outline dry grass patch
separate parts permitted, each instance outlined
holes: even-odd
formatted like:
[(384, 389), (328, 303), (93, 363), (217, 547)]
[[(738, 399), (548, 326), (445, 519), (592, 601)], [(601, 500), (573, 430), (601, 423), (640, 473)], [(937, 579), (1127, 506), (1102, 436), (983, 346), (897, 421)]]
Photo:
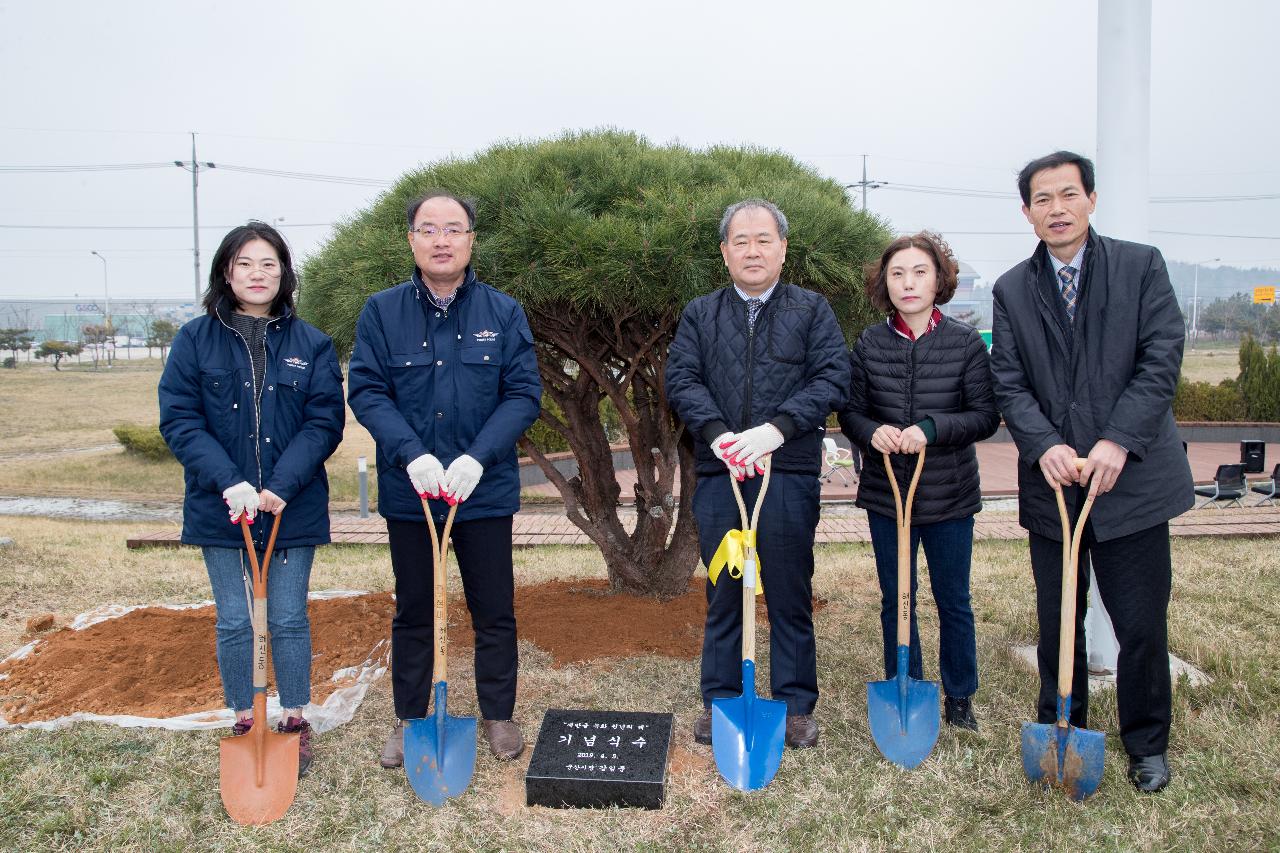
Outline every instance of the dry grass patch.
[(1224, 379), (1236, 379), (1239, 373), (1239, 345), (1235, 343), (1202, 343), (1193, 349), (1188, 343), (1184, 348), (1181, 377), (1191, 382), (1202, 381), (1216, 385)]
[[(818, 618), (822, 736), (817, 749), (786, 753), (778, 778), (762, 793), (734, 793), (719, 780), (709, 749), (693, 744), (688, 732), (698, 705), (697, 662), (654, 657), (590, 662), (553, 669), (546, 653), (524, 640), (517, 714), (531, 738), (546, 707), (672, 710), (676, 724), (666, 807), (659, 812), (554, 810), (524, 807), (522, 774), (529, 758), (499, 765), (482, 750), (469, 793), (441, 810), (417, 802), (400, 773), (378, 769), (375, 759), (392, 713), (388, 683), (377, 684), (352, 723), (317, 739), (317, 762), (285, 820), (251, 831), (228, 822), (218, 800), (216, 736), (83, 725), (55, 733), (21, 731), (0, 733), (0, 846), (8, 849), (107, 848), (533, 850), (1024, 850), (1028, 849), (1181, 850), (1266, 849), (1280, 845), (1274, 817), (1280, 810), (1280, 739), (1278, 661), (1280, 583), (1267, 560), (1275, 540), (1178, 539), (1173, 542), (1177, 577), (1170, 619), (1173, 651), (1206, 669), (1213, 685), (1175, 690), (1172, 785), (1159, 797), (1140, 796), (1124, 780), (1113, 696), (1098, 697), (1090, 725), (1108, 732), (1107, 772), (1100, 792), (1083, 806), (1027, 786), (1020, 767), (1018, 726), (1033, 716), (1036, 677), (1012, 661), (1009, 648), (1034, 639), (1033, 598), (1025, 542), (982, 542), (975, 549), (973, 592), (977, 611), (981, 686), (976, 701), (982, 734), (960, 736), (944, 727), (933, 756), (916, 771), (904, 772), (881, 759), (866, 728), (865, 681), (882, 677), (875, 574), (869, 545), (819, 548), (815, 590), (828, 602)], [(14, 648), (27, 614), (42, 609), (68, 614), (102, 601), (147, 602), (206, 598), (203, 568), (195, 550), (126, 552), (122, 541), (137, 526), (20, 520), (5, 527), (17, 544), (0, 550), (0, 648)], [(385, 589), (392, 583), (385, 549), (334, 547), (320, 550), (312, 587)], [(593, 548), (548, 548), (517, 551), (517, 581), (522, 584), (558, 577), (603, 577), (603, 565)], [(921, 620), (927, 677), (936, 678), (937, 620), (926, 582), (921, 585)], [(465, 678), (449, 696), (453, 714), (475, 714), (474, 695)], [(767, 633), (761, 631), (761, 669), (767, 669)]]

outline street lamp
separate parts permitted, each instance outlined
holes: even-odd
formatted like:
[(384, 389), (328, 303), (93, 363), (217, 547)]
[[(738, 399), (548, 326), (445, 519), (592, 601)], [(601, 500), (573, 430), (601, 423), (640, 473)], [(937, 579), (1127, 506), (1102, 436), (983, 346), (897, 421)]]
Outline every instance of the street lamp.
[[(103, 262), (104, 276), (104, 295), (105, 299), (104, 318), (104, 332), (111, 337), (112, 343), (114, 343), (114, 330), (111, 320), (111, 313), (108, 280), (107, 259), (96, 250), (91, 250), (91, 254), (96, 256)], [(108, 357), (108, 368), (110, 365), (110, 354), (113, 347), (108, 347), (107, 351)]]
[(105, 306), (104, 315), (106, 325), (110, 326), (111, 322), (111, 312), (108, 282), (107, 263), (107, 259), (96, 250), (91, 250), (91, 254), (96, 256), (103, 262), (104, 268), (104, 286)]
[(1193, 287), (1193, 299), (1192, 330), (1191, 335), (1193, 349), (1195, 346), (1198, 335), (1198, 275), (1200, 264), (1220, 262), (1221, 258), (1212, 258), (1195, 262), (1194, 280)]
[(272, 228), (278, 230), (279, 228), (279, 223), (285, 222), (285, 217), (274, 217), (271, 221)]

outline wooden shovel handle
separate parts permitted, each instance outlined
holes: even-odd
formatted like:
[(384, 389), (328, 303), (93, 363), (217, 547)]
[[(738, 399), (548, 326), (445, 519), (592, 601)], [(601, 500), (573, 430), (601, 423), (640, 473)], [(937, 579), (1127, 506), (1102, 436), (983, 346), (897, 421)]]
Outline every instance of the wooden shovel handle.
[[(763, 478), (756, 499), (749, 523), (746, 507), (737, 480), (729, 474), (733, 493), (739, 509), (741, 526), (744, 533), (756, 530), (760, 513), (771, 478), (771, 459), (766, 455), (759, 462), (763, 467)], [(743, 629), (741, 647), (743, 660), (755, 660), (755, 586), (748, 586), (744, 576), (743, 591)], [(748, 561), (755, 561), (756, 547), (748, 545), (745, 550), (744, 559)], [(758, 574), (754, 579), (757, 585), (759, 581)]]
[(447, 578), (446, 570), (449, 538), (458, 507), (457, 503), (452, 504), (447, 515), (442, 536), (437, 536), (437, 529), (426, 497), (421, 500), (430, 535), (433, 555), (435, 653), (433, 659), (432, 682), (436, 683), (446, 681), (447, 665)]
[[(1079, 552), (1085, 524), (1094, 502), (1094, 495), (1087, 496), (1073, 532), (1061, 487), (1053, 489), (1060, 516), (1063, 539), (1058, 672), (1058, 697), (1070, 700), (1073, 684), (1076, 601)], [(1077, 471), (1082, 470), (1086, 460), (1078, 457), (1075, 462)], [(1058, 725), (1066, 725), (1067, 721), (1059, 718)]]
[(266, 664), (269, 635), (267, 615), (267, 574), (283, 511), (275, 515), (263, 560), (259, 563), (247, 518), (242, 514), (240, 522), (252, 573), (253, 595), (250, 611), (253, 640), (253, 654), (252, 658), (255, 720), (261, 721), (265, 732), (265, 689), (267, 681)]
[(897, 585), (898, 611), (896, 631), (897, 646), (910, 645), (911, 598), (910, 581), (910, 522), (915, 493), (922, 471), (925, 458), (925, 448), (921, 447), (904, 504), (892, 465), (890, 456), (887, 452), (882, 454), (887, 475), (894, 499), (897, 531)]

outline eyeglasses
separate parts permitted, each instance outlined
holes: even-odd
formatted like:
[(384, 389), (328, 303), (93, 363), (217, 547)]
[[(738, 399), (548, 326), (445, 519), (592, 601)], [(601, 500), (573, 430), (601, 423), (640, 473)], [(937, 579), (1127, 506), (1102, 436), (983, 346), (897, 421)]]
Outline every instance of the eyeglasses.
[(282, 272), (281, 266), (279, 262), (274, 260), (265, 260), (259, 263), (256, 263), (247, 259), (239, 259), (234, 262), (234, 269), (239, 272), (248, 274), (256, 270), (260, 270), (264, 274), (269, 277), (279, 277)]
[(417, 233), (424, 237), (434, 237), (441, 233), (447, 239), (451, 240), (464, 234), (470, 233), (475, 229), (468, 229), (453, 225), (447, 225), (442, 228), (434, 225), (427, 224), (414, 229), (410, 229), (410, 233)]

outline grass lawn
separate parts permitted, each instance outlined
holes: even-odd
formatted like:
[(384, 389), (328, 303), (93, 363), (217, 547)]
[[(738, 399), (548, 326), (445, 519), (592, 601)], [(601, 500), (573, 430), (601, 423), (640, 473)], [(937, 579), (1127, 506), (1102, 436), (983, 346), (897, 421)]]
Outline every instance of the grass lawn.
[(1202, 341), (1193, 349), (1188, 341), (1184, 348), (1182, 367), (1182, 377), (1188, 381), (1204, 381), (1215, 385), (1225, 379), (1236, 379), (1239, 374), (1239, 342), (1208, 342)]
[[(975, 702), (983, 733), (960, 736), (944, 727), (932, 757), (913, 772), (902, 771), (879, 757), (866, 726), (865, 680), (880, 678), (878, 600), (869, 545), (820, 547), (814, 590), (829, 602), (818, 618), (821, 741), (813, 751), (787, 752), (776, 780), (761, 793), (734, 793), (718, 779), (710, 749), (694, 745), (688, 732), (698, 703), (696, 661), (649, 657), (551, 668), (546, 654), (524, 642), (517, 716), (532, 737), (547, 706), (675, 711), (676, 723), (666, 807), (657, 812), (529, 809), (523, 806), (523, 774), (529, 756), (501, 766), (481, 750), (470, 791), (441, 810), (417, 802), (401, 773), (381, 770), (375, 760), (391, 714), (389, 683), (375, 685), (353, 722), (316, 739), (317, 761), (285, 819), (265, 828), (242, 829), (225, 818), (218, 795), (218, 733), (175, 733), (83, 724), (60, 732), (0, 732), (0, 849), (538, 850), (1179, 850), (1254, 850), (1280, 847), (1280, 678), (1280, 581), (1269, 558), (1274, 540), (1216, 539), (1174, 540), (1175, 586), (1170, 618), (1171, 650), (1206, 670), (1212, 685), (1175, 688), (1172, 785), (1160, 796), (1140, 796), (1125, 780), (1112, 693), (1096, 698), (1091, 725), (1107, 732), (1107, 770), (1100, 792), (1083, 805), (1027, 785), (1019, 758), (1019, 724), (1032, 718), (1036, 678), (1013, 661), (1010, 646), (1034, 641), (1033, 600), (1024, 542), (981, 542), (975, 550), (973, 587), (982, 683)], [(16, 543), (0, 549), (0, 655), (18, 647), (27, 617), (50, 610), (64, 618), (95, 604), (189, 601), (207, 597), (207, 582), (196, 550), (128, 552), (122, 542), (140, 526), (6, 518), (0, 525)], [(319, 553), (312, 588), (388, 588), (391, 582), (387, 554), (380, 548), (330, 547)], [(604, 574), (594, 548), (539, 548), (517, 552), (517, 583)], [(921, 627), (926, 649), (926, 677), (936, 677), (936, 613), (922, 583)], [(460, 661), (449, 709), (459, 716), (476, 713), (465, 661)], [(760, 632), (761, 669), (767, 668), (767, 634)]]
[[(7, 438), (0, 450), (0, 494), (132, 499), (180, 499), (183, 492), (182, 467), (175, 462), (152, 463), (122, 452), (111, 430), (120, 423), (158, 425), (159, 415), (156, 389), (162, 368), (158, 359), (119, 362), (111, 370), (79, 366), (65, 367), (59, 372), (39, 363), (0, 372), (0, 422), (6, 425)], [(374, 442), (348, 408), (343, 441), (326, 465), (331, 487), (331, 500), (340, 507), (358, 501), (357, 457), (364, 455), (369, 460), (371, 501), (377, 501)], [(66, 453), (93, 448), (90, 452)]]

